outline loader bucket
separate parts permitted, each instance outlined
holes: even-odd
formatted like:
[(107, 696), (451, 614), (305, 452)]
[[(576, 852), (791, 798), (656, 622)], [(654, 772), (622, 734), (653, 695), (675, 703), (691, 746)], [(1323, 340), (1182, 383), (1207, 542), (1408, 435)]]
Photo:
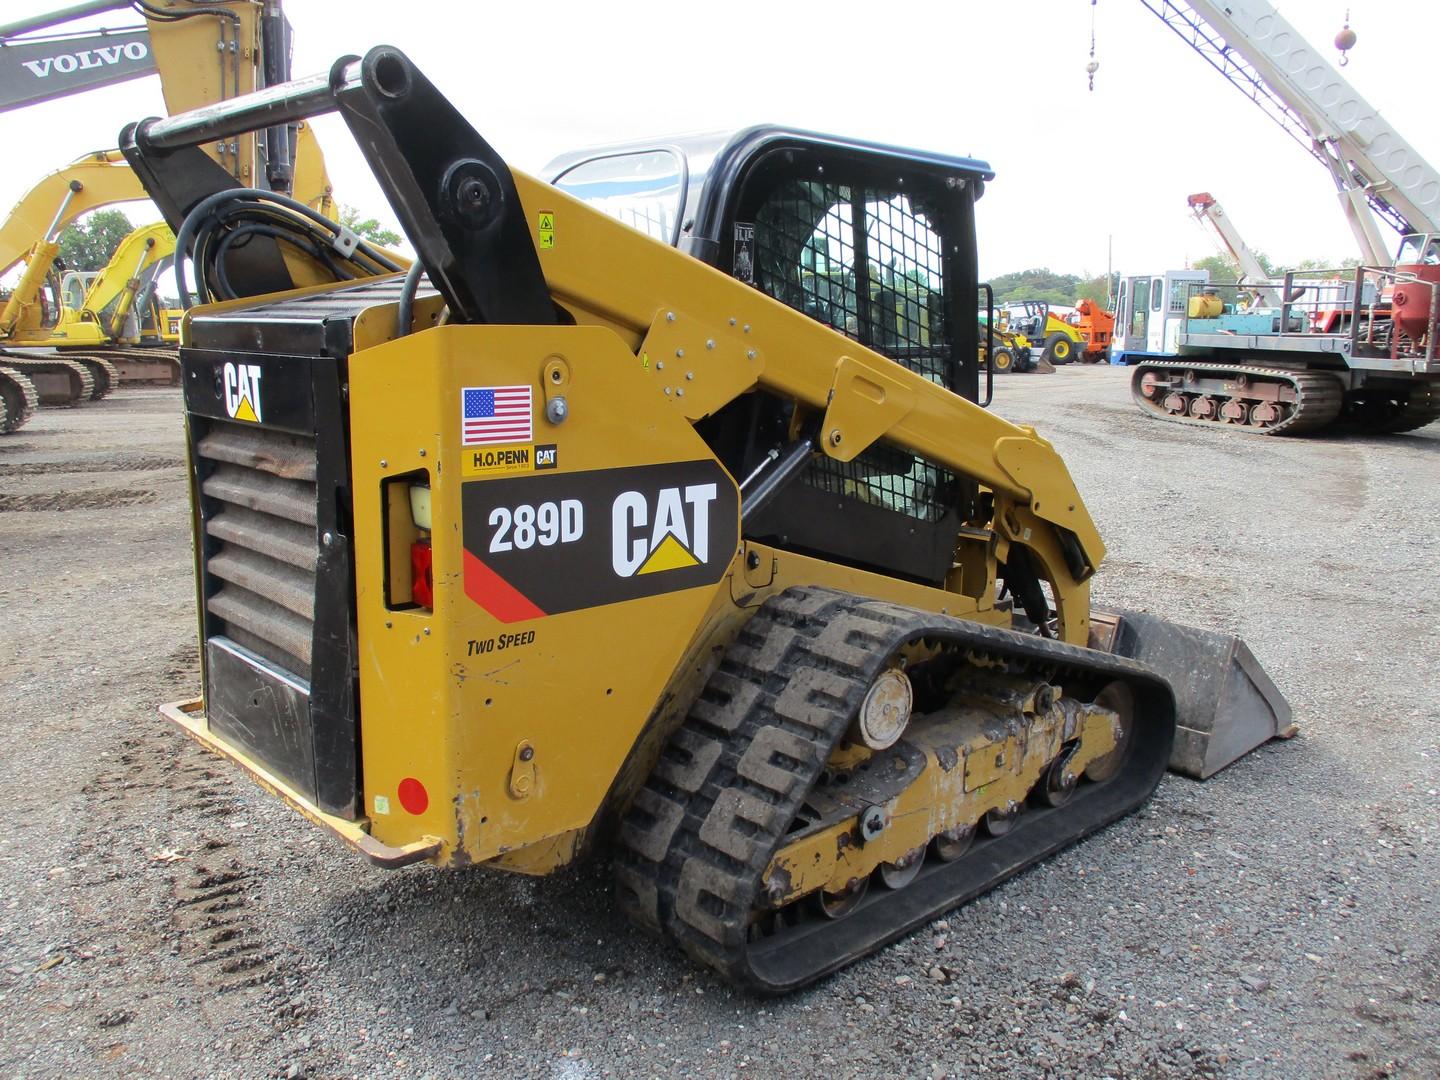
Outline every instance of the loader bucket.
[(1095, 642), (1098, 646), (1143, 663), (1170, 682), (1176, 698), (1178, 728), (1168, 768), (1197, 779), (1206, 779), (1273, 737), (1289, 738), (1295, 734), (1290, 706), (1243, 641), (1236, 636), (1197, 629), (1141, 612), (1094, 612)]

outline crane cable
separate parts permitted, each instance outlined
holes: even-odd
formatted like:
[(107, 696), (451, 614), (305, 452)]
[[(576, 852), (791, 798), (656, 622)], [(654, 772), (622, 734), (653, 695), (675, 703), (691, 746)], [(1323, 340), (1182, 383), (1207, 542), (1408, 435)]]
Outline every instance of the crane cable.
[(1089, 61), (1086, 67), (1089, 83), (1089, 90), (1093, 93), (1094, 85), (1094, 77), (1099, 65), (1095, 58), (1095, 25), (1097, 0), (1091, 0), (1091, 25)]

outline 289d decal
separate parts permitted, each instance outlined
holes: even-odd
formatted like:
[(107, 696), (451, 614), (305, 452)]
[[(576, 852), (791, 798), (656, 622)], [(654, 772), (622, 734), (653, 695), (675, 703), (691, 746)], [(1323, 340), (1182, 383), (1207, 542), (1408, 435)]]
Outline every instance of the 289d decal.
[(470, 482), (462, 487), (465, 593), (502, 622), (511, 622), (711, 584), (720, 579), (738, 544), (738, 494), (727, 473), (713, 460)]

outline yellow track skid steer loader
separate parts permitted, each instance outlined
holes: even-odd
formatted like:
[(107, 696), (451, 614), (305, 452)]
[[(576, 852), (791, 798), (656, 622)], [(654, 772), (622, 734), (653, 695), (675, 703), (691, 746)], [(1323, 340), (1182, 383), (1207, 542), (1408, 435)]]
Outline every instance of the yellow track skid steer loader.
[[(982, 162), (776, 128), (741, 131), (692, 170), (677, 158), (674, 227), (650, 236), (575, 195), (512, 170), (400, 51), (383, 46), (316, 76), (198, 112), (129, 126), (121, 146), (192, 257), (202, 302), (185, 320), (182, 365), (192, 476), (204, 698), (163, 709), (182, 728), (382, 866), (427, 861), (547, 874), (603, 845), (612, 849), (618, 903), (737, 984), (768, 994), (793, 989), (854, 960), (1136, 808), (1160, 781), (1183, 726), (1181, 766), (1202, 774), (1288, 725), (1285, 703), (1237, 642), (1147, 618), (1092, 612), (1088, 592), (1105, 547), (1059, 455), (1041, 436), (977, 408), (975, 203), (991, 173)], [(384, 274), (362, 248), (336, 284), (296, 286), (296, 263), (330, 263), (340, 236), (268, 194), (238, 189), (196, 147), (233, 133), (336, 109), (347, 120), (420, 258), (408, 274)]]

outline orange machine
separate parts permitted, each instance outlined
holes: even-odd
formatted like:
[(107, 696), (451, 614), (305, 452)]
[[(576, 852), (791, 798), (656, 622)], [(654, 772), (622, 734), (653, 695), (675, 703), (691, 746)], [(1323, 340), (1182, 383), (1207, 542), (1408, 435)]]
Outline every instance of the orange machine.
[(1076, 326), (1085, 342), (1085, 348), (1080, 360), (1087, 363), (1104, 362), (1107, 357), (1114, 326), (1114, 313), (1088, 299), (1080, 299), (1076, 309), (1077, 315)]

